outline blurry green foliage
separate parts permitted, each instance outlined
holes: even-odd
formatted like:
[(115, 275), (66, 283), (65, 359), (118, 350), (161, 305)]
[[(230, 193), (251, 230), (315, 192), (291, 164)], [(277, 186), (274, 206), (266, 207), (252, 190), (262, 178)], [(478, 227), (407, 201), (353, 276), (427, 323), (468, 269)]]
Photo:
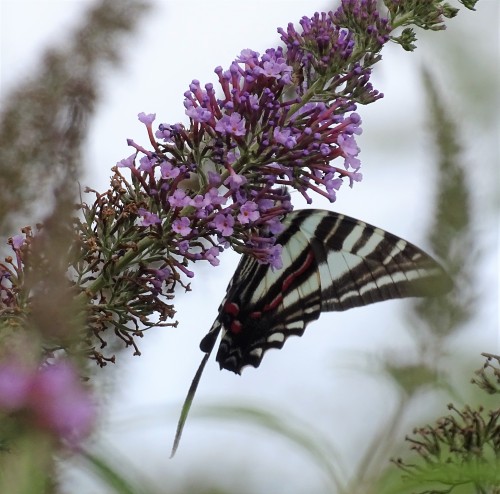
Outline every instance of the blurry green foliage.
[(65, 45), (46, 51), (41, 68), (6, 97), (0, 113), (0, 188), (1, 192), (0, 211), (0, 233), (10, 235), (18, 222), (30, 216), (41, 207), (49, 211), (48, 204), (58, 207), (57, 198), (76, 200), (78, 177), (83, 167), (81, 160), (81, 147), (86, 137), (89, 123), (100, 100), (100, 79), (106, 66), (119, 64), (123, 55), (122, 41), (131, 36), (141, 19), (147, 14), (149, 7), (147, 0), (100, 0), (90, 9), (82, 20), (80, 27), (69, 37)]

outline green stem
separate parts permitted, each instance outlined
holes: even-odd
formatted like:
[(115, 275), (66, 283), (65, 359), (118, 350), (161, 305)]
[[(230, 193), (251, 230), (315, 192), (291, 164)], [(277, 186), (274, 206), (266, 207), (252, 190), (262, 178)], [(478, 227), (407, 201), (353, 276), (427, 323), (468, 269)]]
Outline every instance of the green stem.
[(396, 18), (390, 20), (390, 24), (393, 29), (392, 28), (393, 31), (398, 28), (402, 26), (407, 25), (409, 20), (413, 25), (414, 17), (414, 12), (409, 12), (399, 16), (396, 20)]

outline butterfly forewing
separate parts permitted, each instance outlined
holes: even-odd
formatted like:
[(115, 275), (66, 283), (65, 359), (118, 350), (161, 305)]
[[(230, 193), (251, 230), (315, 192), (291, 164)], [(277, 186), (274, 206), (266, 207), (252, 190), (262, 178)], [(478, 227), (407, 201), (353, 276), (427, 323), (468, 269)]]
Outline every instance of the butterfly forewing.
[(303, 221), (303, 228), (310, 237), (318, 262), (321, 281), (322, 301), (322, 311), (341, 311), (390, 299), (417, 296), (437, 295), (446, 292), (450, 285), (448, 277), (439, 264), (417, 247), (404, 240), (381, 229), (347, 216), (319, 210), (317, 215), (323, 218), (315, 230), (309, 229), (309, 222)]
[(219, 314), (209, 333), (202, 341), (200, 347), (205, 352), (211, 351), (222, 328), (221, 343), (216, 357), (221, 367), (239, 373), (247, 364), (258, 368), (266, 350), (270, 348), (281, 348), (290, 335), (302, 335), (307, 324), (316, 319), (325, 311), (340, 311), (394, 298), (434, 295), (446, 292), (451, 284), (443, 269), (430, 257), (412, 244), (380, 229), (346, 216), (322, 210), (303, 210), (290, 213), (285, 220), (285, 229), (276, 241), (283, 246), (282, 256), (283, 268), (276, 271), (248, 256), (243, 257), (228, 287), (226, 296), (219, 309)]

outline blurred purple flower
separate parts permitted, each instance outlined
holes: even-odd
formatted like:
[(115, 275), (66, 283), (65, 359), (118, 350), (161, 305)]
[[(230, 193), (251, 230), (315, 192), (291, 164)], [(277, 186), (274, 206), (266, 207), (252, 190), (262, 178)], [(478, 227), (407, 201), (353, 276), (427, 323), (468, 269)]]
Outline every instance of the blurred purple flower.
[(31, 390), (29, 398), (29, 405), (35, 416), (36, 424), (50, 431), (62, 439), (67, 441), (74, 446), (90, 433), (95, 417), (95, 406), (91, 399), (89, 394), (82, 384), (76, 370), (70, 363), (61, 361), (49, 366), (44, 367), (34, 375), (31, 386)]
[(200, 123), (205, 122), (209, 122), (213, 117), (212, 113), (206, 109), (199, 106), (195, 107), (191, 104), (186, 110), (186, 115), (194, 121)]
[(8, 413), (21, 408), (25, 405), (29, 394), (31, 383), (31, 372), (24, 366), (17, 362), (12, 361), (10, 362), (5, 362), (0, 365), (0, 409)]
[(68, 362), (60, 361), (54, 364), (45, 366), (40, 369), (30, 369), (19, 362), (11, 361), (0, 364), (0, 412), (9, 413), (24, 411), (20, 418), (27, 418), (38, 427), (75, 446), (90, 433), (96, 414), (95, 406), (88, 391), (83, 387), (75, 367)]
[(24, 235), (19, 234), (12, 237), (12, 246), (14, 250), (18, 250), (25, 242), (26, 240)]

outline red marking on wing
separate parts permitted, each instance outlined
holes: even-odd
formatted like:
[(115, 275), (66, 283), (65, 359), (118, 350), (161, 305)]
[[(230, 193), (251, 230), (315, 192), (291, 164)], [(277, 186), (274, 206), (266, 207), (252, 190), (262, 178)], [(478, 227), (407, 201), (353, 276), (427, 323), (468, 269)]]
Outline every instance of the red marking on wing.
[(233, 320), (231, 323), (230, 327), (230, 331), (234, 334), (237, 334), (241, 332), (242, 326), (241, 322), (238, 320)]
[(315, 258), (312, 250), (310, 250), (303, 263), (299, 268), (288, 276), (283, 282), (281, 292), (280, 294), (276, 296), (274, 300), (273, 300), (262, 309), (262, 312), (264, 312), (276, 309), (283, 300), (283, 296), (287, 291), (292, 284), (297, 278), (308, 270), (312, 264)]
[(234, 316), (238, 315), (239, 311), (239, 307), (236, 303), (232, 302), (227, 302), (224, 306), (224, 312), (229, 315), (234, 317)]

